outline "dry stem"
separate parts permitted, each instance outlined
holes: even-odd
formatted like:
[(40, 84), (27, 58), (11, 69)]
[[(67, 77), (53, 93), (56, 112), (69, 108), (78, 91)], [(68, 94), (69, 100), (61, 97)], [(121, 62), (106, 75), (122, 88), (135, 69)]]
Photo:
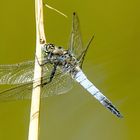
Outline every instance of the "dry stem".
[[(34, 77), (34, 82), (37, 79), (41, 79), (38, 81), (33, 83), (32, 99), (31, 104), (30, 122), (29, 131), (28, 140), (38, 140), (39, 136), (39, 122), (40, 104), (41, 86), (37, 86), (40, 85), (41, 85), (42, 69), (40, 65), (38, 63), (37, 58), (42, 58), (41, 55), (41, 46), (46, 43), (45, 32), (44, 32), (43, 15), (43, 4), (42, 0), (35, 0), (35, 7), (36, 25), (36, 55), (35, 60)], [(38, 60), (40, 61), (39, 63), (41, 64), (41, 59)]]

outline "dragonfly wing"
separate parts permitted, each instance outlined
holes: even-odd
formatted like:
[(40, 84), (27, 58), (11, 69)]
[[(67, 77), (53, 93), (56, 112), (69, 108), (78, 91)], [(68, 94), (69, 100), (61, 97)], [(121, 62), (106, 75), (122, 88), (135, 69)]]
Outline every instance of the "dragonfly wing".
[(62, 71), (60, 75), (59, 72), (54, 77), (52, 82), (44, 86), (42, 90), (42, 97), (46, 97), (50, 96), (63, 94), (67, 92), (71, 89), (73, 84), (72, 83), (72, 79), (69, 74), (65, 73), (62, 73)]
[[(57, 95), (65, 93), (72, 88), (72, 84), (71, 80), (72, 80), (70, 76), (66, 73), (61, 72), (61, 71), (62, 70), (58, 69), (56, 74), (55, 75), (53, 79), (50, 83), (43, 86), (42, 87), (42, 91), (41, 98), (47, 97), (50, 96)], [(10, 101), (15, 100), (30, 99), (31, 97), (33, 82), (33, 81), (26, 83), (17, 85), (17, 86), (11, 88), (4, 91), (0, 92), (0, 101)], [(44, 83), (49, 80), (50, 76), (49, 73), (46, 73), (46, 77), (45, 75), (42, 79), (42, 83)], [(48, 63), (47, 68), (50, 69), (51, 69), (52, 65), (49, 65)], [(38, 82), (36, 79), (35, 82)], [(50, 72), (50, 71), (51, 70), (47, 71)]]
[[(35, 60), (31, 61), (22, 62), (18, 64), (1, 65), (0, 66), (0, 84), (21, 84), (31, 82), (33, 80), (34, 68), (34, 61)], [(51, 69), (50, 66), (46, 65), (42, 66), (43, 68), (43, 73), (44, 75), (48, 72), (47, 71)]]
[(33, 86), (32, 82), (30, 82), (30, 83), (18, 85), (14, 87), (8, 89), (4, 91), (0, 92), (0, 101), (8, 101), (19, 100), (26, 99), (30, 99), (31, 97), (32, 86)]
[(81, 34), (80, 29), (80, 25), (78, 16), (74, 11), (73, 15), (72, 26), (72, 30), (70, 38), (69, 47), (69, 51), (72, 53), (78, 58), (83, 51), (83, 46)]
[(34, 61), (26, 61), (28, 62), (24, 62), (17, 64), (4, 65), (0, 65), (0, 84), (15, 84), (26, 83), (32, 81), (33, 77), (33, 71), (34, 65)]

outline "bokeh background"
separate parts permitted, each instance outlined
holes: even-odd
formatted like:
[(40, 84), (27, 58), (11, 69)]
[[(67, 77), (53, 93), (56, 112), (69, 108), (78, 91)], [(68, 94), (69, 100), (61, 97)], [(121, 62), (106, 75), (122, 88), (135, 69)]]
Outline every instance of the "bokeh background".
[[(96, 100), (81, 87), (77, 84), (74, 84), (74, 88), (67, 94), (47, 98), (42, 100), (41, 105), (40, 136), (40, 140), (94, 140), (92, 139), (101, 140), (139, 140), (140, 122), (140, 101), (139, 103), (140, 93), (139, 87), (140, 81), (140, 38), (140, 0), (105, 0), (74, 0), (68, 1), (60, 0), (58, 1), (44, 0), (50, 5), (68, 15), (68, 19), (49, 9), (44, 8), (44, 18), (47, 41), (50, 42), (67, 47), (71, 29), (72, 12), (75, 11), (78, 13), (80, 19), (82, 35), (84, 44), (86, 44), (91, 35), (95, 33), (95, 37), (88, 52), (84, 65), (84, 71), (89, 78), (105, 95), (111, 99), (113, 103), (117, 106), (124, 116), (124, 119), (119, 119), (113, 115), (96, 101)], [(1, 0), (0, 9), (0, 64), (9, 64), (16, 63), (27, 60), (34, 59), (35, 43), (35, 29), (34, 6), (34, 1), (26, 0), (22, 1), (14, 0)], [(26, 140), (28, 137), (28, 132), (30, 109), (30, 100), (25, 101), (7, 102), (0, 103), (0, 140)], [(0, 89), (4, 89), (5, 87), (1, 85)]]

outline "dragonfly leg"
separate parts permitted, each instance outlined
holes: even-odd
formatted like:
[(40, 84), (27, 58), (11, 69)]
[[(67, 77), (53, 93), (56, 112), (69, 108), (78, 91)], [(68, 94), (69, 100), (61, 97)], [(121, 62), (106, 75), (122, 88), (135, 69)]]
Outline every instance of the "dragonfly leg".
[(43, 83), (43, 85), (45, 85), (51, 82), (55, 74), (57, 68), (57, 64), (54, 64), (54, 66), (50, 75), (49, 81)]
[(37, 61), (40, 66), (43, 66), (49, 62), (46, 61), (42, 61), (44, 62), (40, 63), (37, 56), (35, 55)]

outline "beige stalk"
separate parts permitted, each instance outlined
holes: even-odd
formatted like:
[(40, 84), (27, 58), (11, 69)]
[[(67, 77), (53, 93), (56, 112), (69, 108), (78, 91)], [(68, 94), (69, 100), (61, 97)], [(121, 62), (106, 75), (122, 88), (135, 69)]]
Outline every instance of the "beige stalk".
[[(45, 32), (44, 32), (43, 15), (43, 4), (42, 0), (35, 0), (35, 9), (36, 27), (36, 49), (34, 73), (34, 80), (32, 94), (31, 105), (30, 120), (29, 129), (28, 140), (38, 140), (39, 138), (39, 125), (40, 109), (40, 105), (41, 89), (41, 85), (42, 69), (40, 65), (38, 65), (42, 63), (42, 60), (40, 59), (37, 60), (37, 58), (43, 58), (41, 56), (41, 46), (46, 43)], [(39, 64), (38, 62), (39, 60)], [(37, 83), (36, 81), (37, 79)]]

